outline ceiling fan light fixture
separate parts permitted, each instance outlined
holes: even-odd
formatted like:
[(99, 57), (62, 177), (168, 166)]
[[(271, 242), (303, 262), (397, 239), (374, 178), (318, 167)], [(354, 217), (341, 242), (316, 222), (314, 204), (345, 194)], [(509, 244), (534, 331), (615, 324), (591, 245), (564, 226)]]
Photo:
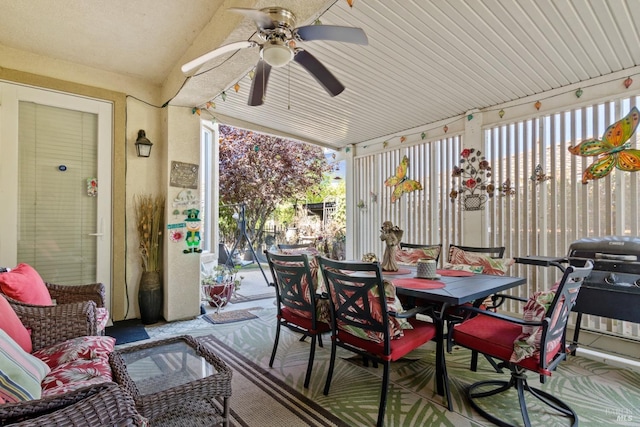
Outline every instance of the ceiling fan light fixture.
[(293, 59), (294, 53), (292, 49), (286, 45), (281, 43), (275, 42), (269, 42), (264, 45), (262, 51), (262, 57), (264, 61), (268, 64), (273, 67), (281, 67), (289, 63)]

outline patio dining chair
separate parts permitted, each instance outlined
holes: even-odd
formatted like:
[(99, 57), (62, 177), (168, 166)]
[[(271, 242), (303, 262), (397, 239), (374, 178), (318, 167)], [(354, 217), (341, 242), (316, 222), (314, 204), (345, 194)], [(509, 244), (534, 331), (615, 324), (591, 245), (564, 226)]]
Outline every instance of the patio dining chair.
[[(453, 245), (453, 244), (449, 246), (448, 257), (447, 261), (451, 263), (455, 263), (454, 253), (459, 252), (454, 250), (454, 248), (466, 252), (484, 255), (494, 259), (499, 259), (503, 258), (506, 249), (504, 246), (494, 247), (480, 247)], [(473, 372), (477, 371), (478, 357), (478, 353), (473, 350), (470, 364), (470, 368)], [(459, 317), (454, 314), (455, 309), (449, 311), (448, 315), (449, 319), (448, 325), (449, 329), (457, 321), (459, 321)], [(496, 299), (492, 298), (492, 302), (489, 304), (483, 304), (482, 308), (494, 311), (496, 311), (500, 304), (498, 303)], [(498, 373), (502, 373), (502, 371), (492, 359), (486, 358)], [(505, 300), (501, 300), (502, 303)]]
[(305, 378), (304, 387), (308, 388), (312, 371), (317, 339), (318, 343), (322, 348), (322, 333), (330, 332), (330, 325), (326, 322), (318, 321), (318, 315), (319, 297), (316, 293), (316, 288), (307, 255), (303, 254), (295, 255), (282, 255), (266, 251), (266, 255), (275, 285), (277, 305), (277, 324), (274, 344), (269, 364), (272, 368), (275, 358), (280, 336), (281, 327), (284, 326), (295, 332), (303, 334), (301, 341), (310, 335), (311, 345)]
[[(436, 337), (437, 331), (434, 323), (415, 320), (416, 313), (426, 314), (423, 308), (418, 307), (405, 312), (397, 312), (387, 300), (395, 298), (395, 291), (385, 289), (380, 263), (337, 261), (320, 256), (319, 265), (329, 293), (332, 328), (332, 340), (330, 364), (323, 394), (328, 395), (333, 377), (337, 346), (346, 349), (374, 362), (374, 368), (378, 363), (384, 366), (377, 422), (377, 426), (383, 426), (384, 420), (391, 363), (398, 360), (410, 352)], [(447, 401), (449, 405), (451, 401), (446, 376), (446, 366), (444, 372)], [(401, 318), (410, 323), (413, 329), (402, 329)]]
[(498, 259), (503, 257), (506, 249), (504, 246), (496, 247), (479, 247), (467, 246), (453, 245), (453, 244), (449, 246), (449, 259), (451, 256), (451, 252), (453, 247), (460, 249), (467, 252), (481, 253), (489, 256), (493, 258)]
[(436, 257), (435, 258), (436, 263), (438, 262), (441, 254), (442, 244), (420, 244), (400, 242), (400, 248), (403, 249), (423, 249), (421, 248), (430, 249), (439, 249)]
[[(499, 366), (511, 370), (511, 380), (488, 380), (472, 383), (465, 391), (472, 407), (478, 411), (483, 417), (500, 426), (510, 426), (510, 423), (489, 412), (490, 407), (504, 407), (503, 403), (496, 405), (496, 399), (489, 399), (484, 406), (478, 400), (508, 391), (511, 387), (516, 388), (524, 426), (531, 426), (525, 393), (529, 393), (539, 400), (564, 416), (572, 419), (573, 425), (578, 425), (578, 416), (568, 405), (549, 393), (529, 386), (526, 376), (526, 370), (539, 374), (541, 383), (545, 382), (561, 361), (565, 360), (568, 350), (566, 344), (566, 327), (570, 312), (576, 301), (582, 283), (594, 267), (589, 260), (583, 267), (570, 266), (566, 269), (562, 278), (550, 291), (536, 293), (527, 300), (506, 295), (504, 297), (525, 302), (523, 319), (516, 318), (473, 307), (462, 307), (468, 318), (448, 331), (448, 341), (481, 353), (495, 360), (500, 360)], [(550, 414), (548, 410), (542, 409), (539, 416)], [(550, 419), (545, 424), (552, 424)]]

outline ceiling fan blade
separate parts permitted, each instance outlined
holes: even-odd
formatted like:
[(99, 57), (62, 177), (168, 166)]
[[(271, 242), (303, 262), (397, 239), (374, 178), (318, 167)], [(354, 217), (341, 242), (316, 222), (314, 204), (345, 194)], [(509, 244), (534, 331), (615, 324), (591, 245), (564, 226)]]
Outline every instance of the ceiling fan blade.
[(296, 28), (293, 33), (302, 41), (324, 40), (337, 41), (364, 45), (368, 45), (368, 39), (365, 33), (361, 28), (329, 25), (309, 25)]
[(294, 57), (294, 61), (295, 61), (306, 69), (325, 89), (331, 96), (335, 96), (341, 93), (345, 88), (329, 70), (312, 55), (303, 49), (298, 49)]
[(275, 25), (273, 21), (269, 15), (260, 10), (245, 8), (228, 8), (227, 10), (245, 15), (247, 17), (255, 21), (256, 25), (261, 29), (274, 29)]
[(255, 75), (254, 75), (250, 91), (248, 103), (249, 106), (258, 106), (263, 104), (266, 93), (267, 85), (271, 68), (271, 66), (260, 58), (255, 68)]
[(241, 41), (222, 46), (213, 50), (183, 65), (181, 69), (184, 74), (188, 75), (197, 70), (202, 65), (218, 56), (231, 52), (235, 50), (258, 46), (258, 43), (251, 41)]

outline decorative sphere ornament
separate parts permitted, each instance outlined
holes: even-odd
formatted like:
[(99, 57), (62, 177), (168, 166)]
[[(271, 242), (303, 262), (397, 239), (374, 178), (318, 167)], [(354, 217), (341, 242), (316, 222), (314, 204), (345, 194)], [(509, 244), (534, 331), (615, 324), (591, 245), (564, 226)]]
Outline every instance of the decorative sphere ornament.
[(469, 114), (467, 117), (467, 120), (470, 121), (473, 119), (473, 114)]
[(624, 80), (624, 84), (625, 88), (629, 88), (633, 82), (634, 81), (630, 78), (632, 77), (628, 77), (628, 78)]
[(575, 93), (576, 97), (579, 98), (582, 96), (583, 92), (583, 91), (580, 87)]
[(239, 91), (240, 87), (239, 83), (237, 83), (234, 85), (234, 89), (236, 93)]
[(501, 109), (498, 113), (500, 118), (503, 118), (505, 114), (505, 113), (504, 109)]
[(449, 128), (448, 127), (446, 124), (443, 128), (444, 132), (447, 133)]
[(542, 105), (540, 101), (537, 101), (534, 105), (537, 110), (539, 110), (541, 106)]
[(421, 134), (421, 138), (423, 141), (426, 137), (426, 134), (427, 133), (423, 132)]

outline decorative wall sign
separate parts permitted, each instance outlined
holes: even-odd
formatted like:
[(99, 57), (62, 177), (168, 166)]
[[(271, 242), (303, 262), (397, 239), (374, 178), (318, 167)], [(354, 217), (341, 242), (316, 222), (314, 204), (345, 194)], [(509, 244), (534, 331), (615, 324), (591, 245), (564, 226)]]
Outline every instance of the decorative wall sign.
[(196, 193), (190, 190), (181, 190), (173, 201), (173, 207), (183, 206), (188, 207), (195, 207), (199, 204), (199, 200), (197, 197)]
[(623, 171), (634, 172), (640, 170), (640, 150), (632, 148), (630, 138), (635, 131), (640, 121), (640, 112), (637, 107), (633, 107), (625, 117), (609, 126), (603, 135), (602, 140), (594, 139), (587, 140), (568, 148), (570, 153), (581, 156), (597, 156), (594, 162), (584, 171), (582, 183), (587, 184), (589, 180), (599, 179), (608, 175), (615, 167)]
[(198, 182), (199, 174), (198, 176), (199, 165), (174, 161), (172, 161), (171, 164), (170, 181), (170, 185), (174, 187), (178, 187), (196, 189), (198, 188)]

